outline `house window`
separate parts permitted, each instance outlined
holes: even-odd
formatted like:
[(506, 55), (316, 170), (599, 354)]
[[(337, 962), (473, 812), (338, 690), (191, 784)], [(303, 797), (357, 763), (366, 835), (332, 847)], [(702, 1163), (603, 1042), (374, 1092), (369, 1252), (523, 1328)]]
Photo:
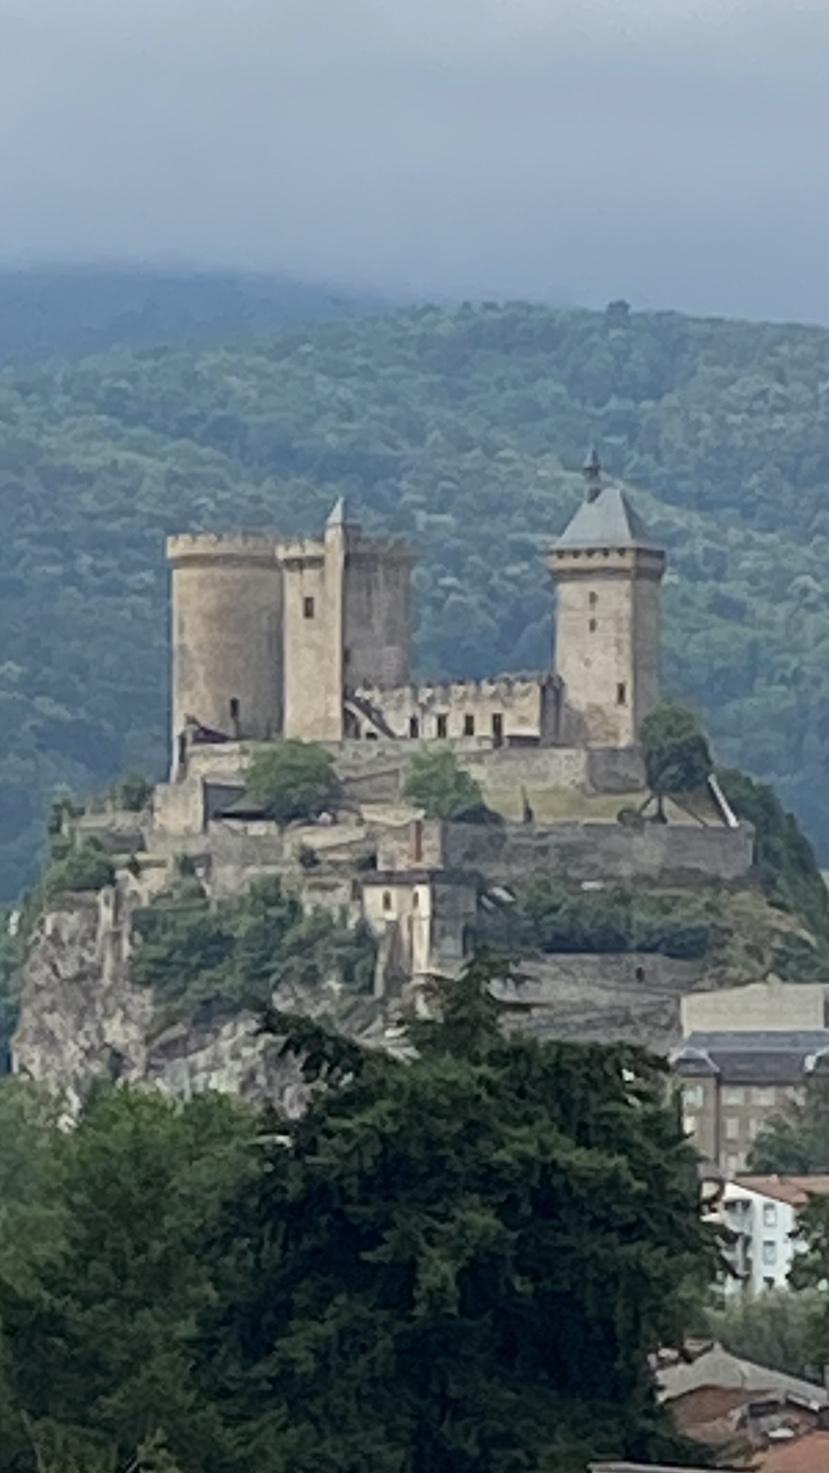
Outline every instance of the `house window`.
[(725, 1086), (722, 1091), (722, 1103), (725, 1105), (742, 1105), (744, 1102), (744, 1088), (737, 1086)]
[(734, 1116), (728, 1116), (724, 1122), (724, 1130), (725, 1138), (729, 1140), (734, 1140), (739, 1138), (740, 1132), (740, 1125), (739, 1118)]
[(416, 715), (412, 715), (409, 719), (409, 737), (415, 739), (419, 737), (420, 729), (419, 719)]
[(683, 1117), (683, 1127), (684, 1133), (688, 1136), (694, 1135), (696, 1128), (696, 1116), (692, 1114), (685, 1114)]
[(725, 1156), (725, 1169), (728, 1176), (732, 1177), (738, 1173), (740, 1168), (740, 1159), (739, 1155), (729, 1154)]
[(703, 1087), (699, 1084), (687, 1085), (683, 1088), (683, 1099), (686, 1106), (690, 1108), (698, 1108), (702, 1106), (703, 1102)]
[(591, 633), (596, 631), (597, 626), (597, 622), (595, 618), (591, 618), (589, 621), (589, 629)]
[(474, 736), (475, 732), (475, 720), (474, 715), (468, 714), (464, 716), (463, 730), (465, 736)]
[(772, 1106), (775, 1102), (776, 1096), (774, 1087), (756, 1087), (752, 1089), (752, 1103), (762, 1106)]
[(770, 1267), (776, 1265), (777, 1257), (777, 1245), (775, 1241), (771, 1240), (764, 1240), (762, 1247), (762, 1257), (763, 1265)]
[(445, 739), (447, 736), (447, 714), (439, 714), (436, 718), (436, 734), (438, 739)]
[(777, 1219), (776, 1204), (772, 1203), (766, 1203), (763, 1208), (763, 1225), (767, 1227), (775, 1227)]
[(392, 896), (390, 891), (384, 891), (382, 898), (382, 907), (384, 912), (390, 912), (392, 909)]
[(303, 599), (303, 615), (305, 619), (313, 619), (315, 616), (315, 602), (313, 596), (305, 596)]
[(617, 683), (616, 692), (616, 704), (623, 707), (626, 703), (626, 686), (624, 682)]

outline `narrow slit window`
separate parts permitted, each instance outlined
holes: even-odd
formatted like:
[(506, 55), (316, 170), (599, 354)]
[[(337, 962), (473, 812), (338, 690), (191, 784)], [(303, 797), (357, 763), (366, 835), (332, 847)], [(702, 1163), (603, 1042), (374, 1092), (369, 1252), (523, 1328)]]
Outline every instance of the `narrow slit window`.
[(315, 616), (315, 602), (313, 596), (305, 596), (303, 599), (303, 614), (305, 619), (313, 619)]
[(239, 717), (239, 702), (238, 698), (234, 697), (229, 700), (229, 712), (231, 721), (238, 721)]
[(409, 737), (415, 739), (419, 737), (420, 729), (419, 719), (415, 714), (409, 718)]
[(617, 705), (624, 706), (627, 698), (626, 685), (623, 681), (617, 684), (616, 693), (616, 697)]
[(465, 736), (474, 736), (475, 732), (475, 720), (474, 715), (468, 714), (464, 716), (464, 724), (463, 728)]
[(439, 739), (444, 739), (447, 737), (448, 721), (446, 714), (439, 714), (436, 718), (436, 734)]
[(382, 906), (384, 912), (390, 912), (392, 909), (392, 899), (391, 892), (387, 891), (383, 891)]
[(597, 628), (597, 622), (595, 618), (591, 618), (589, 621), (589, 629), (591, 633), (595, 632)]

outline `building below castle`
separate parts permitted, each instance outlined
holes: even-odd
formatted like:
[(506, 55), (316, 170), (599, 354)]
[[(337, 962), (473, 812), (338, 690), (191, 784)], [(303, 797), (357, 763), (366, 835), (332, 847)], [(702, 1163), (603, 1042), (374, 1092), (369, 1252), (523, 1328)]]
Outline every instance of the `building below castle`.
[(556, 642), (548, 668), (532, 676), (507, 675), (478, 682), (415, 684), (410, 680), (412, 549), (398, 540), (367, 538), (338, 501), (320, 539), (285, 541), (262, 535), (177, 535), (167, 541), (172, 578), (172, 776), (183, 774), (190, 746), (231, 741), (266, 741), (280, 736), (329, 743), (357, 740), (473, 741), (478, 747), (549, 746), (621, 749), (635, 746), (639, 724), (659, 698), (660, 590), (666, 559), (622, 490), (604, 482), (595, 451), (585, 465), (586, 497), (546, 558), (556, 598)]

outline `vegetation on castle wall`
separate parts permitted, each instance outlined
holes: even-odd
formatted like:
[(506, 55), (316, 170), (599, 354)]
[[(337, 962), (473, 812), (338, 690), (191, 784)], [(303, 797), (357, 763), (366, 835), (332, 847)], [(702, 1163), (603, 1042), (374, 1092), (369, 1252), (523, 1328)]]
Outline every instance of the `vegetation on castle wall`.
[(88, 837), (83, 839), (62, 841), (53, 839), (50, 858), (42, 878), (42, 891), (47, 898), (63, 892), (96, 892), (115, 883), (115, 866), (97, 839)]
[(190, 879), (133, 914), (133, 928), (139, 940), (130, 962), (130, 978), (135, 985), (154, 988), (161, 1021), (264, 1008), (280, 983), (314, 987), (331, 976), (358, 990), (367, 991), (372, 987), (376, 951), (373, 939), (363, 926), (351, 930), (321, 910), (304, 916), (299, 900), (285, 893), (276, 878), (261, 878), (243, 896), (210, 904), (196, 880)]
[(60, 784), (88, 793), (134, 767), (158, 774), (166, 768), (168, 661), (163, 534), (179, 529), (274, 528), (284, 533), (317, 530), (340, 493), (370, 532), (399, 532), (417, 543), (415, 655), (422, 675), (469, 677), (544, 666), (550, 651), (549, 589), (540, 558), (583, 494), (577, 468), (592, 437), (598, 440), (609, 474), (626, 480), (670, 559), (665, 591), (665, 688), (701, 710), (723, 765), (741, 767), (774, 786), (825, 859), (829, 725), (827, 717), (825, 334), (820, 328), (689, 319), (670, 313), (560, 311), (516, 303), (443, 312), (432, 308), (298, 329), (225, 346), (117, 347), (79, 363), (33, 365), (7, 372), (0, 387), (0, 628), (0, 895), (13, 896), (34, 877), (50, 792)]
[(410, 802), (423, 810), (427, 818), (472, 822), (497, 821), (485, 804), (481, 787), (470, 774), (461, 768), (452, 749), (445, 747), (424, 747), (412, 757), (404, 776), (403, 795)]
[[(1, 1473), (57, 1473), (150, 1467), (189, 1473), (261, 1473), (265, 1470), (415, 1469), (475, 1473), (584, 1468), (595, 1457), (690, 1463), (692, 1453), (658, 1405), (647, 1358), (682, 1335), (689, 1289), (701, 1294), (714, 1269), (714, 1238), (698, 1216), (694, 1159), (656, 1063), (636, 1048), (566, 1045), (501, 1034), (486, 987), (494, 968), (481, 957), (447, 998), (444, 1019), (418, 1031), (418, 1056), (406, 1063), (339, 1038), (307, 1020), (295, 1034), (290, 1019), (272, 1020), (329, 1088), (315, 1091), (309, 1113), (293, 1124), (260, 1118), (226, 1099), (200, 1095), (186, 1104), (123, 1088), (94, 1091), (74, 1132), (47, 1132), (48, 1165), (16, 1219), (19, 1255), (0, 1282)], [(29, 1254), (28, 1212), (42, 1211), (44, 1190), (56, 1213), (49, 1254)], [(166, 1450), (166, 1463), (137, 1456), (149, 1442)], [(0, 1146), (0, 1199), (7, 1188)], [(0, 1264), (7, 1260), (0, 1214)]]
[(278, 823), (313, 819), (336, 805), (340, 787), (332, 755), (318, 744), (294, 739), (277, 741), (264, 747), (255, 753), (246, 772), (246, 783), (248, 791)]
[(721, 933), (722, 917), (715, 895), (697, 893), (636, 891), (617, 887), (596, 891), (584, 891), (557, 879), (542, 875), (515, 888), (516, 904), (487, 923), (491, 934), (512, 946), (552, 953), (657, 953), (676, 958), (701, 958), (711, 951)]
[(662, 700), (643, 720), (639, 733), (648, 786), (657, 799), (659, 816), (664, 817), (663, 801), (666, 796), (691, 793), (704, 787), (712, 770), (712, 761), (706, 738), (696, 714), (678, 702)]

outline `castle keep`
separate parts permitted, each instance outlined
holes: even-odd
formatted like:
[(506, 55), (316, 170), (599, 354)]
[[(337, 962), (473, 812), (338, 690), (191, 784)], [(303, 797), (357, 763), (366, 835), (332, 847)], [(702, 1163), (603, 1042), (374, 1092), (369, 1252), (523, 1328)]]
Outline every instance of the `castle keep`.
[(533, 677), (502, 676), (488, 681), (416, 685), (410, 682), (410, 578), (414, 557), (404, 542), (367, 538), (338, 501), (319, 540), (282, 541), (266, 536), (179, 535), (168, 539), (167, 554), (172, 574), (172, 696), (173, 776), (182, 774), (190, 745), (287, 737), (331, 743), (347, 740), (446, 740), (487, 748), (526, 746), (624, 749), (634, 746), (639, 725), (659, 696), (660, 586), (666, 559), (622, 490), (604, 483), (595, 451), (585, 465), (586, 497), (546, 558), (556, 593), (556, 644), (550, 668)]

